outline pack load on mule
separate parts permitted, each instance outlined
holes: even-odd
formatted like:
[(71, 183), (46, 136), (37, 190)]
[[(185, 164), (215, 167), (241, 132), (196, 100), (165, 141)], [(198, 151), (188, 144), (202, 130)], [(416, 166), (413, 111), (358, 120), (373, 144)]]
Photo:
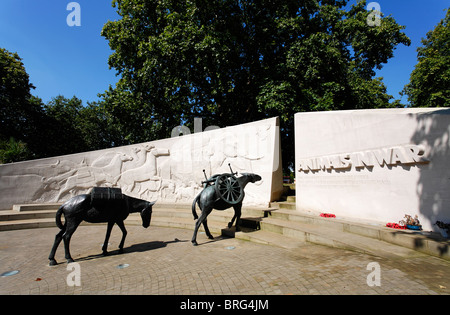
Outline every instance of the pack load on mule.
[[(120, 188), (98, 187), (94, 187), (89, 194), (83, 194), (73, 197), (63, 204), (58, 210), (55, 218), (56, 224), (60, 230), (55, 237), (55, 240), (49, 256), (50, 265), (56, 265), (55, 253), (61, 241), (64, 240), (65, 253), (65, 257), (68, 263), (73, 262), (69, 249), (71, 237), (79, 225), (83, 221), (94, 223), (108, 222), (107, 231), (104, 243), (102, 249), (104, 255), (107, 254), (108, 241), (114, 224), (118, 225), (122, 232), (122, 238), (119, 247), (119, 252), (122, 252), (127, 232), (124, 225), (124, 221), (130, 213), (140, 212), (143, 227), (147, 228), (150, 224), (152, 212), (152, 207), (155, 202), (150, 202), (128, 196), (122, 193)], [(64, 224), (62, 223), (61, 217), (64, 213)]]
[[(197, 221), (195, 225), (194, 233), (191, 241), (194, 246), (197, 245), (196, 236), (200, 225), (203, 224), (206, 234), (209, 239), (214, 239), (211, 234), (207, 225), (207, 217), (213, 209), (220, 210), (225, 210), (233, 206), (235, 213), (230, 223), (229, 221), (228, 227), (231, 228), (236, 218), (236, 231), (239, 231), (239, 226), (241, 213), (242, 203), (245, 195), (244, 190), (245, 186), (250, 182), (254, 183), (257, 181), (261, 180), (261, 176), (251, 173), (242, 173), (240, 177), (236, 177), (237, 173), (233, 171), (229, 163), (230, 173), (217, 174), (207, 178), (205, 170), (203, 170), (206, 180), (202, 181), (203, 189), (194, 199), (192, 206), (192, 214)], [(198, 217), (195, 208), (197, 203), (202, 211), (200, 217)]]
[(218, 197), (231, 205), (234, 205), (240, 203), (244, 197), (244, 193), (243, 188), (240, 182), (239, 182), (235, 176), (239, 173), (233, 171), (229, 163), (230, 173), (218, 174), (214, 175), (208, 179), (205, 170), (203, 170), (204, 175), (206, 180), (202, 182), (204, 188), (210, 185), (214, 185), (215, 190)]
[(91, 191), (91, 201), (94, 206), (97, 202), (102, 203), (106, 201), (120, 200), (125, 199), (126, 195), (122, 194), (121, 188), (101, 187), (94, 187)]

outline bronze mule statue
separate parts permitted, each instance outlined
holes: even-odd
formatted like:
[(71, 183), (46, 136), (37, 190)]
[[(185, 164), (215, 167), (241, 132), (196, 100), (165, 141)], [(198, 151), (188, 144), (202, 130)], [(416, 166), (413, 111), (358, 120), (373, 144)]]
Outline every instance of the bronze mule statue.
[[(236, 219), (236, 231), (240, 230), (239, 226), (241, 213), (242, 203), (244, 196), (244, 192), (243, 190), (248, 183), (254, 183), (261, 180), (261, 176), (251, 173), (241, 173), (240, 177), (234, 177), (238, 173), (233, 173), (230, 166), (231, 173), (227, 174), (221, 174), (215, 175), (203, 182), (204, 188), (195, 198), (192, 205), (192, 214), (196, 220), (194, 232), (191, 242), (194, 246), (198, 245), (196, 238), (198, 230), (201, 224), (203, 224), (206, 234), (209, 239), (215, 239), (211, 234), (207, 225), (207, 216), (211, 213), (213, 209), (220, 210), (225, 210), (233, 206), (235, 212), (233, 219), (229, 222), (228, 227), (231, 228), (235, 219)], [(196, 204), (198, 204), (202, 212), (199, 218), (196, 212)]]
[[(54, 243), (49, 256), (49, 266), (58, 265), (54, 257), (60, 241), (64, 239), (65, 257), (68, 263), (75, 262), (70, 254), (69, 246), (72, 235), (82, 221), (93, 223), (108, 222), (105, 240), (102, 247), (103, 255), (107, 255), (107, 251), (108, 241), (114, 224), (117, 224), (123, 233), (118, 252), (122, 253), (127, 232), (124, 225), (124, 221), (130, 213), (134, 213), (139, 212), (142, 219), (142, 225), (145, 229), (150, 225), (152, 210), (154, 203), (124, 195), (121, 192), (119, 188), (105, 188), (97, 187), (92, 190), (91, 194), (84, 194), (73, 197), (62, 205), (58, 210), (56, 214), (56, 224), (60, 230), (56, 235)], [(95, 192), (108, 190), (107, 197), (98, 197)], [(64, 214), (65, 222), (63, 225), (60, 218)], [(114, 189), (116, 193), (113, 195)]]

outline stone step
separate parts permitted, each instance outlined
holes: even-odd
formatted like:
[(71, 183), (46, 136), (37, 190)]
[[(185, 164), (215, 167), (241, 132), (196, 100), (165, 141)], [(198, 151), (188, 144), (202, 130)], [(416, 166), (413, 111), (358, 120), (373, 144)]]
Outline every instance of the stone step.
[[(151, 224), (164, 225), (166, 221), (169, 226), (193, 229), (195, 221), (190, 210), (189, 211), (181, 209), (175, 210), (166, 209), (162, 210), (158, 208), (153, 211)], [(211, 231), (220, 232), (227, 227), (234, 214), (234, 210), (228, 211), (215, 211), (213, 210), (207, 219), (208, 225)], [(241, 217), (241, 226), (250, 230), (255, 230), (259, 228), (261, 217), (257, 216), (249, 216), (248, 212), (244, 211)], [(264, 214), (264, 211), (255, 212), (254, 210), (249, 213)]]
[(0, 231), (5, 231), (25, 229), (43, 228), (50, 227), (56, 227), (55, 219), (47, 218), (37, 218), (33, 219), (20, 220), (4, 221), (0, 221)]
[[(152, 217), (158, 216), (169, 217), (177, 217), (188, 218), (193, 219), (191, 205), (180, 205), (177, 207), (172, 207), (166, 204), (156, 206), (156, 204), (153, 208), (153, 213)], [(267, 217), (271, 215), (274, 211), (278, 210), (274, 208), (265, 208), (248, 206), (244, 206), (241, 210), (242, 211), (241, 218), (245, 224), (247, 221), (250, 225), (254, 225), (254, 222), (250, 222), (244, 219), (253, 218), (257, 220), (262, 217)], [(222, 211), (214, 210), (209, 214), (208, 218), (208, 222), (212, 220), (220, 222), (224, 222), (228, 223), (234, 215), (234, 210), (231, 208)], [(199, 217), (202, 211), (196, 206), (196, 211)]]
[(355, 251), (367, 254), (372, 254), (385, 257), (388, 256), (389, 258), (398, 257), (397, 255), (414, 257), (420, 254), (408, 249), (389, 244), (383, 244), (379, 241), (360, 236), (350, 235), (345, 235), (344, 232), (340, 233), (337, 230), (304, 223), (292, 222), (288, 222), (283, 220), (270, 218), (265, 220), (261, 225), (261, 229), (295, 238), (304, 242), (308, 242), (321, 245)]
[[(274, 211), (277, 211), (277, 209), (271, 208), (263, 208), (243, 207), (242, 210), (241, 219), (244, 223), (247, 222), (251, 225), (255, 223), (248, 220), (260, 220), (260, 218), (271, 216)], [(191, 208), (182, 208), (174, 209), (167, 207), (154, 207), (152, 217), (177, 217), (193, 219)], [(228, 223), (234, 215), (234, 210), (230, 208), (223, 211), (214, 210), (209, 214), (208, 218), (208, 222), (211, 220)], [(197, 215), (199, 216), (201, 212), (200, 209), (196, 208)]]
[[(173, 217), (188, 218), (194, 221), (194, 218), (191, 209), (179, 208), (180, 209), (160, 208), (154, 208), (153, 210), (152, 217)], [(228, 210), (222, 211), (213, 210), (208, 217), (208, 220), (214, 218), (219, 221), (223, 222), (230, 221), (234, 214), (234, 211), (231, 209), (226, 209)], [(196, 212), (199, 217), (202, 212), (197, 207)]]
[(13, 211), (20, 211), (18, 212), (27, 211), (32, 211), (51, 210), (58, 210), (62, 203), (46, 203), (44, 204), (23, 204), (13, 205)]
[(427, 252), (417, 250), (376, 239), (347, 232), (341, 231), (335, 228), (323, 226), (316, 224), (286, 221), (282, 219), (266, 218), (261, 224), (261, 229), (298, 239), (302, 241), (322, 245), (370, 254), (388, 258), (405, 258), (422, 256), (426, 254), (430, 254), (438, 256), (445, 259), (450, 259), (450, 255), (446, 254), (442, 255), (435, 251), (431, 250)]
[(334, 229), (340, 232), (344, 232), (383, 241), (389, 243), (443, 258), (450, 259), (450, 240), (443, 238), (439, 233), (422, 231), (403, 230), (399, 230), (388, 228), (381, 224), (373, 222), (358, 222), (358, 221), (336, 218), (324, 218), (317, 215), (306, 214), (300, 212), (280, 209), (272, 213), (272, 218), (279, 219), (291, 222), (296, 222)]
[[(0, 231), (31, 228), (50, 227), (56, 226), (55, 221), (55, 215), (58, 207), (51, 205), (48, 207), (52, 210), (36, 210), (47, 208), (40, 205), (37, 207), (21, 205), (20, 210), (7, 210), (0, 212)], [(192, 228), (195, 222), (192, 214), (190, 205), (176, 205), (172, 206), (166, 205), (154, 206), (153, 213), (151, 222), (168, 222), (175, 221), (181, 219), (181, 223), (174, 222), (172, 225), (178, 225), (184, 228)], [(220, 223), (220, 228), (218, 225), (215, 231), (220, 233), (221, 229), (227, 226), (227, 223), (230, 222), (234, 214), (233, 209), (228, 209), (224, 211), (218, 211), (214, 210), (208, 217), (208, 224), (212, 226), (212, 222)], [(132, 214), (127, 218), (126, 223), (139, 224), (140, 218), (139, 214)], [(264, 214), (271, 210), (264, 209), (252, 209), (248, 212), (254, 215)], [(198, 215), (202, 212), (197, 208)], [(22, 209), (33, 209), (27, 211)], [(246, 213), (244, 209), (242, 213)], [(185, 223), (182, 219), (186, 219)]]
[(12, 210), (8, 210), (10, 211), (4, 211), (0, 212), (0, 222), (5, 221), (23, 220), (27, 220), (43, 218), (55, 218), (55, 216), (56, 210), (44, 210), (28, 211), (24, 211), (20, 212)]
[(296, 201), (296, 197), (294, 196), (287, 196), (287, 197), (286, 201), (291, 203), (295, 203)]
[(296, 210), (296, 203), (294, 202), (284, 201), (280, 201), (278, 202), (272, 202), (270, 203), (270, 207), (277, 209), (283, 209), (292, 210)]
[[(51, 218), (47, 218), (27, 219), (23, 220), (3, 221), (0, 222), (0, 231), (6, 231), (26, 229), (45, 228), (49, 228), (54, 227), (56, 232), (58, 230), (55, 221), (55, 217)], [(82, 221), (81, 225), (90, 225), (94, 224)], [(106, 223), (94, 223), (97, 225), (106, 225)], [(129, 222), (126, 222), (126, 224), (133, 224), (133, 220)], [(135, 221), (134, 224), (141, 224), (137, 221)], [(64, 222), (64, 219), (61, 220)]]
[[(241, 231), (235, 233), (235, 227), (230, 228), (232, 229), (227, 228), (222, 230), (222, 235), (263, 244), (276, 246), (289, 249), (293, 249), (308, 245), (307, 243), (298, 239), (293, 238), (280, 234), (268, 231), (262, 230), (256, 230), (244, 228), (241, 228)], [(225, 229), (227, 232), (223, 233)]]

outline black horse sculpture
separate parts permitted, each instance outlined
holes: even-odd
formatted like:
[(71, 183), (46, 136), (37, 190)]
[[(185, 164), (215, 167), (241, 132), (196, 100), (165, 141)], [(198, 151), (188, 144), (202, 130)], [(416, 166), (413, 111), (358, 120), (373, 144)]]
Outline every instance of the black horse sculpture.
[[(198, 219), (195, 225), (194, 233), (191, 241), (194, 246), (198, 245), (196, 238), (198, 230), (201, 224), (203, 224), (207, 237), (211, 239), (215, 238), (211, 234), (207, 225), (207, 217), (213, 209), (220, 210), (225, 210), (233, 206), (235, 212), (234, 217), (228, 225), (228, 228), (232, 226), (235, 219), (236, 219), (236, 230), (239, 231), (239, 227), (243, 196), (239, 198), (241, 201), (235, 204), (231, 204), (218, 196), (216, 188), (212, 185), (206, 184), (204, 189), (195, 198), (192, 205), (192, 212), (194, 219)], [(243, 189), (249, 182), (254, 183), (261, 180), (261, 176), (250, 173), (241, 173), (242, 176), (236, 178), (242, 188), (242, 194), (244, 194)], [(198, 218), (195, 208), (197, 202), (202, 212)], [(213, 178), (217, 178), (217, 175), (212, 177)]]
[[(119, 252), (123, 252), (124, 243), (127, 233), (123, 221), (128, 217), (129, 213), (133, 213), (140, 212), (143, 227), (147, 228), (150, 224), (152, 212), (152, 207), (155, 202), (150, 202), (131, 197), (122, 194), (120, 199), (112, 199), (94, 200), (92, 194), (84, 194), (73, 197), (60, 207), (56, 214), (56, 224), (61, 231), (57, 234), (49, 256), (49, 265), (52, 266), (57, 264), (54, 256), (60, 242), (64, 239), (65, 257), (68, 263), (74, 262), (70, 254), (69, 246), (71, 237), (79, 225), (83, 220), (92, 223), (108, 222), (107, 231), (104, 243), (102, 247), (103, 254), (107, 256), (107, 247), (109, 238), (114, 224), (117, 224), (123, 233), (119, 248)], [(64, 225), (61, 223), (61, 214), (64, 214), (65, 221)]]

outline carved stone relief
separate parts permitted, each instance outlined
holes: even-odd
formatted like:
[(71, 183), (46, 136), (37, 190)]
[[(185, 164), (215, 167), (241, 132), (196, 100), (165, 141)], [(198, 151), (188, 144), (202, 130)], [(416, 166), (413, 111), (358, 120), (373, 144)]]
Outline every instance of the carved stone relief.
[(201, 182), (204, 178), (203, 168), (208, 175), (219, 173), (228, 172), (228, 162), (232, 165), (234, 170), (240, 172), (254, 172), (262, 175), (262, 180), (246, 190), (246, 199), (248, 203), (269, 204), (272, 186), (273, 161), (275, 137), (279, 136), (276, 124), (277, 118), (258, 122), (140, 144), (39, 160), (4, 165), (0, 165), (0, 189), (5, 193), (0, 200), (0, 209), (9, 209), (13, 204), (30, 203), (55, 203), (62, 202), (77, 194), (87, 193), (93, 186), (120, 187), (124, 193), (146, 200), (158, 200), (158, 202), (168, 202), (191, 203), (193, 199), (202, 189)]

